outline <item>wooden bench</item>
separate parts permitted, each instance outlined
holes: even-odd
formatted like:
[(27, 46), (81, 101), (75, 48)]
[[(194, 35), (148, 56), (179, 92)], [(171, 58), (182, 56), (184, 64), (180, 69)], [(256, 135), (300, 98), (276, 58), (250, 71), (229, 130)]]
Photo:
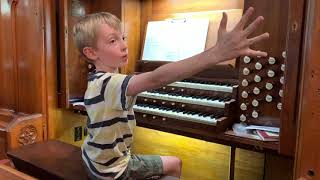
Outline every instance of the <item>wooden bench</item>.
[(81, 149), (78, 147), (58, 141), (54, 140), (50, 140), (45, 142), (37, 143), (21, 147), (21, 148), (9, 151), (7, 154), (12, 160), (15, 166), (18, 170), (37, 178), (49, 180), (53, 179), (80, 180), (88, 179), (87, 176), (86, 170), (83, 164), (81, 156)]

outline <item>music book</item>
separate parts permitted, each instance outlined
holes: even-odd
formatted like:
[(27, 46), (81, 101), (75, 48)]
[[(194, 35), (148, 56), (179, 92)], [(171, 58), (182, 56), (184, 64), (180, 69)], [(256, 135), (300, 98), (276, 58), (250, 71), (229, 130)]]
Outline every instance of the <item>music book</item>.
[(260, 138), (264, 141), (279, 141), (279, 134), (274, 132), (265, 131), (263, 130), (256, 130), (256, 132)]
[(203, 52), (205, 49), (206, 40), (208, 31), (209, 21), (208, 19), (189, 19), (183, 18), (181, 19), (173, 19), (162, 21), (152, 21), (148, 22), (147, 27), (145, 41), (143, 51), (142, 60), (169, 61), (176, 61), (184, 59), (190, 57), (199, 53)]

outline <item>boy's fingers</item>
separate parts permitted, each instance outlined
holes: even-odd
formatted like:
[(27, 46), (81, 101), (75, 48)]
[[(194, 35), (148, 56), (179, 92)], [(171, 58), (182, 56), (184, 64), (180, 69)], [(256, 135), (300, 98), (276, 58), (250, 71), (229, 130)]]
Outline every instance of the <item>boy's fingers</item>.
[(253, 13), (254, 9), (254, 8), (251, 7), (249, 8), (248, 9), (242, 17), (236, 26), (235, 29), (241, 29), (241, 30), (243, 29), (245, 25), (248, 21)]
[(269, 33), (266, 33), (262, 34), (258, 36), (248, 39), (249, 43), (249, 45), (251, 45), (255, 43), (269, 38)]
[(220, 22), (219, 32), (222, 33), (220, 32), (225, 32), (226, 30), (227, 22), (228, 18), (226, 13), (224, 11), (223, 14), (222, 18)]
[(246, 54), (247, 55), (254, 57), (261, 57), (259, 56), (263, 57), (266, 57), (268, 54), (267, 53), (262, 51), (258, 51), (250, 49)]
[(258, 26), (263, 22), (264, 18), (261, 16), (257, 17), (247, 28), (245, 28), (244, 32), (244, 36), (246, 37), (248, 36), (257, 29)]

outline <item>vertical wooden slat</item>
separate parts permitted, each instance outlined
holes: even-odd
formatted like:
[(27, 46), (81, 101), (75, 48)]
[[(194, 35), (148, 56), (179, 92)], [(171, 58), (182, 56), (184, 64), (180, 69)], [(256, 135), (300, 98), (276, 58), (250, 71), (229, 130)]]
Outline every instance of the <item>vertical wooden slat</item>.
[(320, 122), (320, 65), (319, 59), (320, 55), (320, 2), (317, 0), (308, 0), (306, 17), (305, 21), (306, 21), (304, 37), (303, 52), (302, 77), (301, 90), (300, 94), (301, 98), (299, 109), (299, 127), (295, 168), (295, 179), (313, 179), (315, 180), (320, 178)]
[(285, 81), (284, 88), (284, 95), (282, 103), (282, 111), (280, 117), (281, 121), (280, 126), (280, 145), (279, 152), (284, 155), (293, 156), (295, 148), (297, 125), (297, 116), (296, 109), (298, 93), (299, 77), (299, 66), (301, 62), (301, 46), (302, 42), (301, 40), (303, 28), (303, 24), (304, 6), (305, 1), (301, 0), (289, 0), (289, 17), (287, 27), (288, 31), (287, 35), (286, 50), (286, 63), (285, 61), (286, 68), (284, 77)]

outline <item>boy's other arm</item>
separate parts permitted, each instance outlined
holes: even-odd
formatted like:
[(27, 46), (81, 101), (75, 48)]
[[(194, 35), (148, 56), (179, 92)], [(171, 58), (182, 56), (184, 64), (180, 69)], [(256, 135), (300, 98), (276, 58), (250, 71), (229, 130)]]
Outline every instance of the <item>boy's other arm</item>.
[(221, 62), (245, 55), (252, 56), (266, 56), (267, 52), (252, 50), (249, 46), (253, 44), (269, 37), (268, 32), (252, 38), (247, 37), (262, 23), (263, 19), (261, 16), (255, 19), (249, 26), (243, 29), (253, 12), (253, 8), (249, 8), (233, 30), (226, 32), (227, 18), (226, 12), (223, 15), (218, 32), (218, 39), (215, 46), (199, 54), (177, 62), (169, 63), (158, 68), (153, 71), (133, 76), (129, 82), (127, 92), (127, 96), (134, 96), (141, 92), (148, 90), (155, 89), (173, 82), (187, 78), (204, 70), (209, 67)]

